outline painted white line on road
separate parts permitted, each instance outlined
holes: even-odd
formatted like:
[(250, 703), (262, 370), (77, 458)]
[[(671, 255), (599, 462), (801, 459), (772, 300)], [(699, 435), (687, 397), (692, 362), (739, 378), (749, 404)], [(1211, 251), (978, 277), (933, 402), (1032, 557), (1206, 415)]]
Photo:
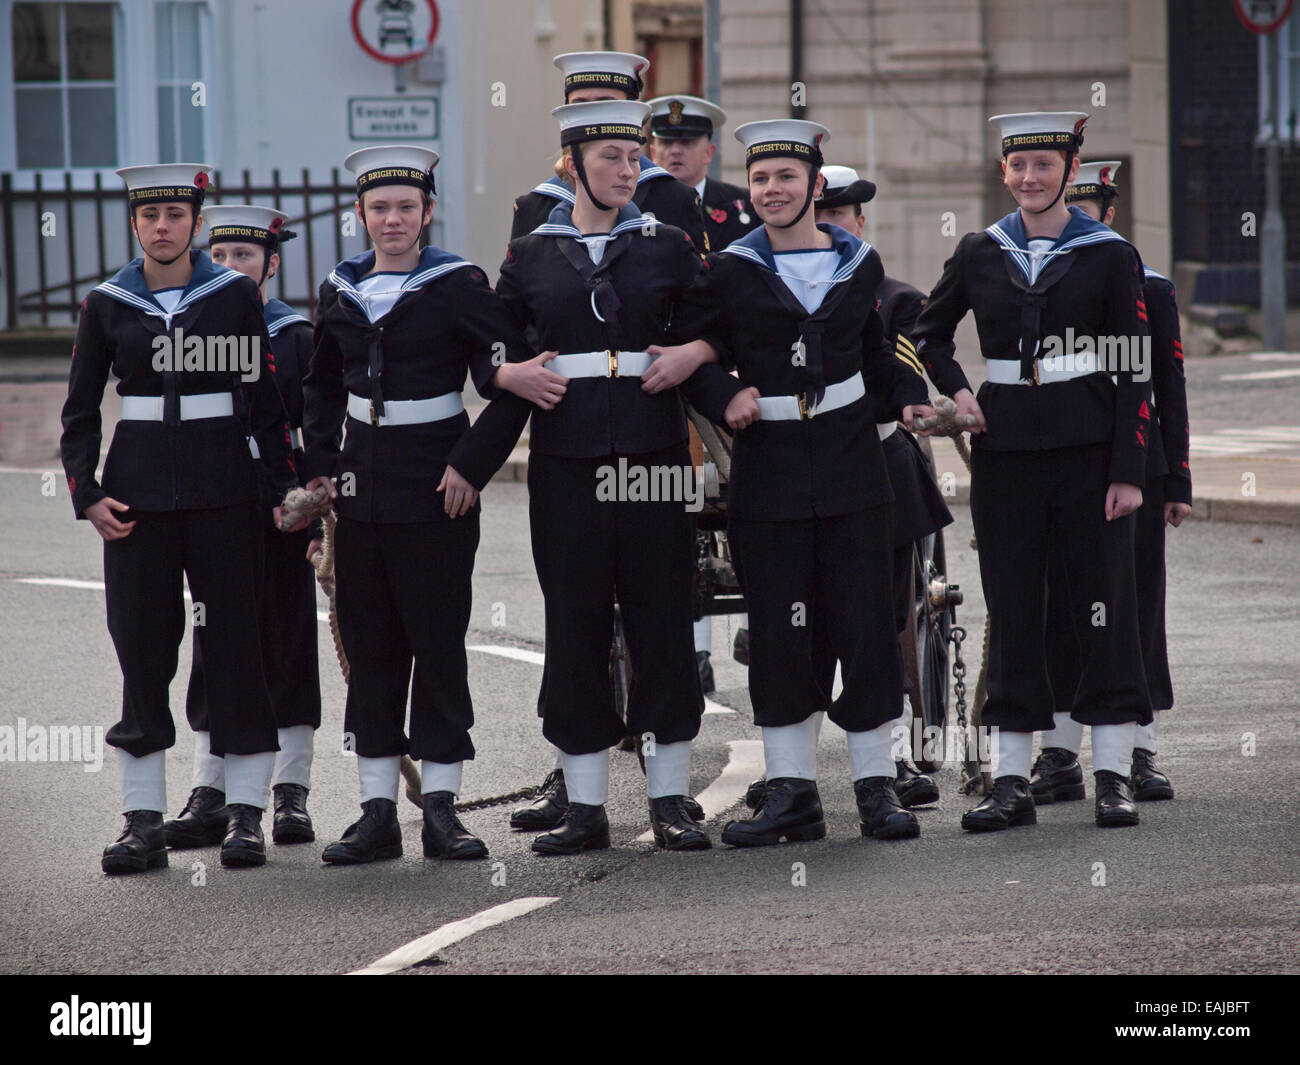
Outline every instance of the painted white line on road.
[(1219, 381), (1238, 381), (1261, 380), (1288, 378), (1300, 376), (1300, 369), (1281, 369), (1219, 375)]
[(17, 578), (14, 582), (42, 586), (63, 587), (86, 590), (95, 590), (102, 591), (106, 588), (103, 582), (55, 578)]
[(1253, 361), (1300, 361), (1300, 354), (1281, 352), (1262, 352), (1248, 355), (1248, 358)]
[[(466, 650), (495, 655), (536, 665), (543, 665), (545, 661), (545, 654), (520, 648), (486, 645), (467, 645)], [(44, 586), (103, 591), (105, 587), (104, 582), (57, 578), (17, 578), (15, 582)], [(705, 698), (704, 714), (734, 714), (735, 710)], [(328, 611), (317, 611), (317, 617), (320, 622), (329, 623)], [(184, 596), (189, 599), (190, 595), (187, 589)]]
[[(703, 808), (706, 821), (711, 820), (741, 801), (750, 782), (764, 773), (765, 767), (762, 742), (758, 740), (735, 740), (728, 742), (729, 760), (722, 773), (695, 798)], [(635, 842), (653, 842), (653, 831), (646, 831)]]
[(466, 645), (466, 650), (495, 655), (542, 666), (546, 660), (544, 654), (537, 652), (519, 648), (488, 645)]
[(347, 975), (383, 975), (393, 973), (412, 966), (443, 949), (480, 931), (527, 914), (557, 901), (559, 897), (524, 897), (492, 907), (466, 918), (446, 924), (382, 957), (364, 968), (352, 972)]
[[(545, 657), (543, 653), (518, 648), (487, 645), (467, 645), (466, 650), (495, 655), (515, 660), (522, 661), (537, 665), (544, 665)], [(721, 705), (706, 697), (704, 701), (704, 714), (730, 714), (735, 713), (734, 709)]]

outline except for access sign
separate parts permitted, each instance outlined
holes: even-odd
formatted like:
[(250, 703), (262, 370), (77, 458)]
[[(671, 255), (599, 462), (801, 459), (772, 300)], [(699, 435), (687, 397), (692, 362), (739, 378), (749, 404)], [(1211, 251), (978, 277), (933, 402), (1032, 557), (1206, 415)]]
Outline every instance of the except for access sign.
[(438, 102), (435, 96), (402, 96), (389, 97), (349, 97), (349, 135), (351, 140), (391, 140), (396, 138), (437, 140), (438, 136)]

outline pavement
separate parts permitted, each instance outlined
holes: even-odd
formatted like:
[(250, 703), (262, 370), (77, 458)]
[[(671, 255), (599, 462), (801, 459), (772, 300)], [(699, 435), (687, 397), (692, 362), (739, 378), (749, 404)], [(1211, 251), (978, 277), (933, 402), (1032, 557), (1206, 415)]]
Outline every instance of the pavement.
[[(1236, 351), (1186, 361), (1191, 429), (1191, 461), (1194, 497), (1192, 519), (1300, 526), (1300, 353)], [(48, 468), (63, 477), (58, 459), (59, 409), (66, 393), (67, 359), (44, 356), (0, 357), (0, 469)], [(967, 503), (969, 498), (969, 473), (951, 442), (936, 437), (933, 447), (939, 481), (951, 503)], [(526, 481), (527, 440), (525, 436), (495, 478), (499, 481)], [(104, 397), (105, 442), (118, 411), (118, 398), (110, 387)], [(982, 363), (965, 357), (963, 361), (974, 388), (982, 381)], [(485, 403), (469, 386), (463, 397), (472, 419)]]

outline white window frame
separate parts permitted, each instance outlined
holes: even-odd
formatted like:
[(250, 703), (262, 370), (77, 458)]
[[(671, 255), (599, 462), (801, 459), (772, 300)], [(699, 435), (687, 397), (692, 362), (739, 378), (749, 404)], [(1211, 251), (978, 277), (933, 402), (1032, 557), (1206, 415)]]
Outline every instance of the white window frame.
[[(92, 178), (97, 172), (104, 176), (114, 176), (114, 169), (123, 165), (126, 84), (124, 76), (126, 27), (122, 0), (27, 0), (31, 2), (59, 6), (60, 79), (56, 82), (17, 82), (14, 76), (12, 39), (1, 61), (7, 77), (0, 79), (0, 86), (7, 81), (7, 105), (13, 116), (11, 139), (6, 151), (18, 187), (30, 187), (36, 174), (41, 173), (44, 185), (51, 186), (56, 179), (61, 186), (63, 172), (70, 172), (76, 177)], [(112, 9), (114, 81), (68, 81), (66, 26), (65, 8), (68, 3), (102, 3)], [(114, 88), (115, 144), (115, 163), (105, 165), (75, 166), (70, 163), (70, 123), (67, 111), (69, 86), (91, 88)], [(17, 123), (17, 92), (22, 88), (48, 88), (59, 87), (63, 122), (63, 165), (33, 167), (20, 165)], [(12, 31), (13, 6), (18, 0), (8, 0), (0, 4), (0, 15), (7, 30)]]
[[(203, 158), (166, 160), (170, 162), (206, 161), (212, 140), (210, 104), (212, 87), (209, 71), (213, 68), (209, 51), (212, 34), (210, 5), (204, 0), (154, 0), (151, 13), (156, 27), (158, 8), (169, 7), (169, 28), (171, 35), (171, 52), (174, 68), (176, 63), (177, 43), (175, 9), (183, 5), (196, 8), (197, 21), (199, 73), (196, 80), (203, 83), (209, 102), (201, 116), (201, 145), (197, 154)], [(187, 105), (192, 93), (193, 80), (187, 81), (174, 75), (164, 80), (157, 72), (159, 43), (155, 35), (154, 66), (155, 101), (158, 89), (165, 88), (182, 90), (178, 95), (178, 104)], [(182, 139), (178, 107), (174, 115), (173, 135), (179, 151)], [(158, 139), (156, 145), (156, 155), (161, 162), (162, 135), (160, 115), (158, 125)]]

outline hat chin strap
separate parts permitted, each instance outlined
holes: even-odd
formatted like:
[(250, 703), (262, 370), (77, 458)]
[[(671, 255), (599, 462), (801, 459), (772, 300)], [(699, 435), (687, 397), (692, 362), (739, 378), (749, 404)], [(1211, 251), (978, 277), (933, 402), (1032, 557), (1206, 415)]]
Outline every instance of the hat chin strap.
[(576, 173), (592, 204), (600, 211), (608, 211), (614, 209), (595, 198), (587, 179), (581, 155), (581, 144), (573, 144), (571, 153), (574, 163)]
[(775, 228), (784, 229), (791, 228), (798, 224), (808, 211), (813, 199), (813, 192), (816, 182), (816, 178), (820, 170), (820, 166), (816, 166), (810, 173), (808, 186), (803, 206), (793, 220), (785, 224), (772, 226)]
[(1068, 182), (1071, 164), (1075, 157), (1075, 152), (1071, 151), (1066, 153), (1064, 173), (1061, 184), (1056, 195), (1051, 203), (1044, 208), (1029, 212), (1036, 214), (1044, 213), (1053, 208), (1063, 195), (1066, 189)]
[(170, 260), (163, 260), (156, 257), (147, 252), (144, 248), (143, 243), (141, 243), (142, 250), (150, 258), (157, 263), (163, 266), (170, 266), (184, 256), (188, 254), (194, 238), (194, 231), (192, 230), (191, 235), (187, 241), (182, 251)]

